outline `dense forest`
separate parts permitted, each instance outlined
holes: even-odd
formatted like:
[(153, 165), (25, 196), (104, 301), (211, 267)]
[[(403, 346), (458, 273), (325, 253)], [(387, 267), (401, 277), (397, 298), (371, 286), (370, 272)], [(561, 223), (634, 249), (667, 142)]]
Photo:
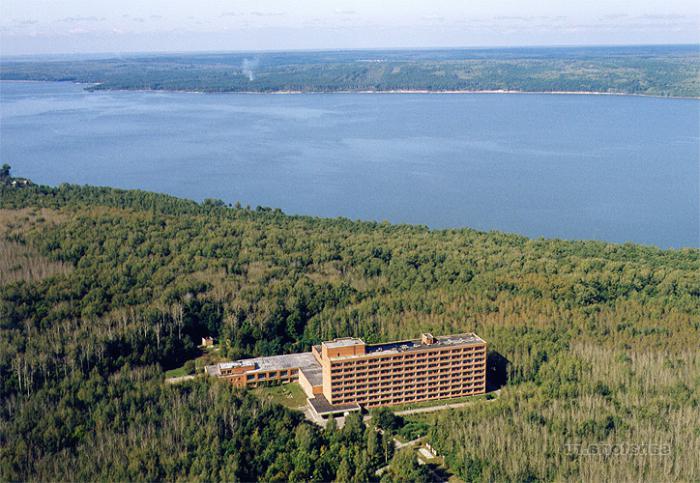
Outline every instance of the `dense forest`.
[(700, 53), (696, 45), (683, 46), (596, 47), (484, 49), (336, 51), (326, 52), (136, 55), (97, 59), (8, 59), (0, 63), (0, 79), (69, 81), (93, 84), (87, 89), (190, 90), (208, 92), (308, 92), (366, 91), (377, 92), (410, 90), (429, 91), (452, 91), (595, 92), (688, 97), (700, 97)]
[[(467, 481), (605, 480), (688, 481), (700, 479), (700, 353), (700, 249), (665, 250), (630, 244), (532, 239), (510, 234), (469, 230), (430, 230), (425, 227), (293, 216), (268, 208), (251, 209), (213, 199), (198, 203), (153, 193), (84, 186), (11, 186), (8, 169), (0, 188), (0, 480), (166, 480), (365, 481), (375, 478), (374, 469), (389, 464), (384, 481), (421, 481), (429, 478), (407, 451), (394, 452), (388, 439), (353, 416), (343, 428), (317, 428), (292, 411), (216, 381), (200, 378), (176, 386), (164, 384), (163, 370), (178, 367), (194, 355), (199, 337), (208, 333), (219, 339), (228, 358), (307, 350), (314, 343), (337, 336), (360, 336), (371, 342), (414, 336), (425, 330), (438, 334), (475, 331), (489, 342), (489, 382), (504, 384), (498, 398), (478, 400), (466, 408), (421, 416), (429, 440), (456, 475)], [(592, 451), (596, 448), (614, 448), (610, 454)]]

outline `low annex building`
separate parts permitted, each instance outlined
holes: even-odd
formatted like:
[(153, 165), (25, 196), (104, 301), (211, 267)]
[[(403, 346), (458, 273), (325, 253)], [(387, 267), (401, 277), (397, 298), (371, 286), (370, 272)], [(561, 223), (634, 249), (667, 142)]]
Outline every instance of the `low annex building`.
[(317, 414), (324, 416), (373, 407), (482, 394), (486, 392), (486, 342), (475, 334), (470, 333), (436, 337), (426, 333), (419, 339), (370, 345), (357, 338), (339, 338), (313, 347), (311, 352), (256, 358), (216, 364), (205, 368), (206, 374), (227, 379), (239, 387), (257, 386), (262, 383), (282, 383), (298, 381), (308, 397), (310, 406)]

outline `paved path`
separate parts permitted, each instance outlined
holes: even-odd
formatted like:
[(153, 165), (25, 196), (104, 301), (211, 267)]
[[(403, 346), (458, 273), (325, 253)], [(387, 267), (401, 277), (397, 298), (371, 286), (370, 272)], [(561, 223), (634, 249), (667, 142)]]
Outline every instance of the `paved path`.
[(195, 375), (185, 375), (187, 376), (174, 377), (170, 378), (166, 378), (165, 381), (168, 384), (175, 384), (189, 380), (195, 379)]
[(401, 443), (398, 439), (394, 438), (394, 443), (395, 447), (397, 450), (408, 446), (412, 446), (422, 441), (423, 437), (419, 437), (419, 438), (403, 443)]
[[(397, 439), (393, 438), (394, 445), (396, 450), (409, 446), (415, 445), (417, 443), (421, 442), (423, 438), (422, 437), (414, 440), (402, 443)], [(376, 469), (375, 474), (377, 476), (381, 476), (389, 467), (389, 465)]]
[[(455, 409), (464, 407), (468, 406), (477, 402), (481, 402), (484, 400), (473, 401), (475, 400), (463, 401), (465, 402), (446, 404), (441, 404), (433, 406), (411, 409), (399, 411), (395, 411), (394, 414), (398, 416), (404, 416), (408, 415), (424, 413), (428, 413), (438, 411), (446, 409)], [(489, 393), (495, 396), (499, 394), (500, 390)], [(497, 399), (488, 399), (484, 402), (491, 402)]]
[(381, 476), (385, 471), (389, 469), (389, 465), (387, 465), (385, 466), (380, 468), (375, 471), (375, 475), (377, 476)]

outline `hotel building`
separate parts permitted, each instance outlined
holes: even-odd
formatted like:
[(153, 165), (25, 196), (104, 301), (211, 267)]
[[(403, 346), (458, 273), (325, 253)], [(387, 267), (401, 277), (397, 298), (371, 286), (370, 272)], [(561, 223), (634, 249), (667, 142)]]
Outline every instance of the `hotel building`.
[(376, 407), (481, 394), (486, 391), (486, 342), (475, 334), (463, 334), (436, 337), (424, 333), (420, 339), (370, 345), (357, 338), (340, 338), (312, 347), (312, 352), (250, 359), (207, 366), (206, 371), (209, 375), (226, 378), (238, 387), (256, 386), (261, 383), (298, 381), (309, 398), (309, 406), (322, 417), (330, 414), (358, 410), (362, 407)]

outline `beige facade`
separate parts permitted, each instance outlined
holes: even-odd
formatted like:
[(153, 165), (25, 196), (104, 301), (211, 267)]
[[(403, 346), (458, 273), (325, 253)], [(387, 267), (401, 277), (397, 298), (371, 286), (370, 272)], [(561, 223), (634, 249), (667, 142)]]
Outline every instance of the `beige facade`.
[(424, 333), (420, 339), (370, 345), (358, 338), (345, 338), (328, 341), (313, 347), (311, 352), (259, 358), (219, 364), (205, 368), (208, 374), (228, 379), (238, 387), (255, 386), (265, 382), (285, 382), (298, 381), (312, 402), (318, 400), (318, 404), (342, 407), (358, 406), (367, 407), (385, 406), (436, 399), (451, 398), (486, 393), (486, 357), (487, 343), (475, 334), (463, 334), (436, 337)]
[(322, 384), (322, 375), (320, 367), (308, 367), (300, 369), (298, 382), (309, 398), (322, 394), (323, 387)]
[(450, 398), (486, 393), (486, 342), (473, 334), (440, 337), (424, 334), (421, 339), (386, 344), (366, 345), (360, 339), (341, 339), (322, 344), (320, 363), (323, 369), (323, 395), (332, 404), (342, 404), (357, 403), (364, 407), (392, 405), (435, 399)]

